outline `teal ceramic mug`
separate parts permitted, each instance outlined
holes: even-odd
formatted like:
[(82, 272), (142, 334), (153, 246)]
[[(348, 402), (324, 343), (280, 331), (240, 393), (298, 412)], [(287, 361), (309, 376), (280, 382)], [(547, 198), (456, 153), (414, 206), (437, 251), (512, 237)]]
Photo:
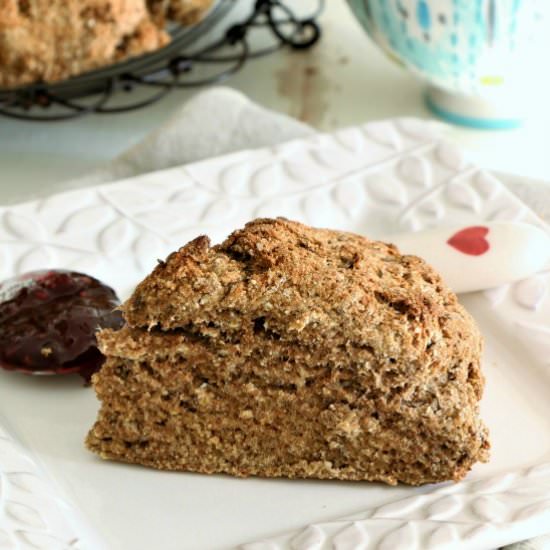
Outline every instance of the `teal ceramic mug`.
[(353, 11), (369, 35), (391, 57), (425, 79), (429, 84), (426, 96), (429, 107), (439, 115), (453, 122), (481, 128), (504, 128), (518, 125), (542, 79), (546, 78), (546, 68), (550, 54), (550, 0), (347, 0)]

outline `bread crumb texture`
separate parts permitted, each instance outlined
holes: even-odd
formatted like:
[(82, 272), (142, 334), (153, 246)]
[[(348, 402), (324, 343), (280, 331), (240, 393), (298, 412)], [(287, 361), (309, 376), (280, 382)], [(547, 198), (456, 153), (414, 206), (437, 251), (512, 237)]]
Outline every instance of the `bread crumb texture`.
[(127, 324), (119, 331), (103, 330), (98, 338), (107, 361), (92, 381), (102, 405), (96, 422), (86, 438), (87, 447), (102, 457), (169, 470), (250, 476), (382, 481), (392, 485), (401, 482), (413, 485), (462, 479), (476, 461), (487, 461), (489, 445), (487, 431), (477, 414), (484, 383), (480, 367), (482, 340), (475, 323), (433, 269), (418, 257), (403, 255), (393, 246), (346, 232), (318, 229), (280, 218), (254, 220), (215, 247), (203, 235), (172, 254), (141, 282), (123, 308)]
[(213, 0), (0, 0), (0, 87), (16, 87), (39, 81), (54, 82), (160, 48), (170, 42), (170, 36), (165, 30), (166, 19), (171, 19), (185, 25), (196, 23), (209, 8)]

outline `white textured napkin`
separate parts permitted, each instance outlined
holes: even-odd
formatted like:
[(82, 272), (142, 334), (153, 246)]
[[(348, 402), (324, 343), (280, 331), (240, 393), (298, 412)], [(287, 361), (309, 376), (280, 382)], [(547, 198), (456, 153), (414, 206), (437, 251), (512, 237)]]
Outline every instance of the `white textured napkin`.
[[(68, 186), (73, 187), (104, 183), (152, 171), (184, 164), (240, 150), (274, 145), (295, 138), (306, 137), (315, 133), (313, 128), (285, 115), (268, 110), (257, 105), (240, 93), (228, 88), (212, 88), (199, 94), (185, 104), (167, 121), (141, 141), (105, 166), (89, 174), (70, 182)], [(506, 182), (510, 189), (514, 192), (546, 221), (550, 222), (550, 188), (534, 184)], [(505, 547), (507, 550), (550, 550), (550, 535)]]
[(185, 164), (245, 149), (266, 147), (296, 138), (306, 137), (315, 133), (314, 129), (288, 116), (265, 109), (255, 104), (239, 92), (224, 87), (210, 89), (195, 96), (174, 113), (172, 117), (131, 148), (102, 168), (71, 182), (71, 184), (84, 185), (104, 183), (148, 172)]

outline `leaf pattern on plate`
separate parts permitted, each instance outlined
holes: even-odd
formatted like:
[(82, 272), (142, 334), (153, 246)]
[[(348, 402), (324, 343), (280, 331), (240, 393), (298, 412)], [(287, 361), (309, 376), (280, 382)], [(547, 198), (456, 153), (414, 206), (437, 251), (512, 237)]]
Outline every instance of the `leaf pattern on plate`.
[(396, 178), (388, 177), (376, 174), (367, 178), (365, 182), (365, 188), (370, 198), (379, 203), (395, 205), (401, 205), (405, 204), (406, 198), (406, 192), (404, 187)]
[(336, 534), (337, 535), (333, 538), (332, 545), (334, 550), (363, 550), (367, 548), (369, 541), (368, 533), (362, 528), (359, 522), (354, 522)]
[(438, 141), (439, 136), (435, 128), (435, 124), (414, 118), (404, 118), (396, 121), (396, 126), (398, 127), (402, 134), (420, 141)]
[(181, 188), (175, 191), (170, 194), (167, 202), (172, 203), (177, 203), (181, 202), (187, 205), (194, 202), (198, 199), (198, 191), (195, 186), (191, 185), (186, 185)]
[(510, 487), (516, 481), (516, 475), (513, 473), (506, 473), (499, 476), (498, 475), (491, 478), (482, 480), (473, 484), (472, 489), (475, 492), (481, 494), (488, 494), (500, 492)]
[(365, 133), (367, 137), (377, 143), (397, 151), (401, 150), (403, 141), (402, 137), (391, 122), (385, 121), (375, 122), (365, 125)]
[(419, 211), (429, 217), (434, 219), (439, 220), (444, 216), (445, 212), (444, 206), (440, 201), (433, 199), (428, 199), (421, 202), (418, 207)]
[(520, 221), (524, 216), (525, 212), (525, 208), (521, 205), (507, 205), (500, 208), (491, 213), (488, 217), (489, 220), (494, 221)]
[(474, 186), (482, 197), (487, 200), (492, 200), (500, 193), (501, 187), (500, 183), (497, 178), (490, 174), (484, 171), (479, 171), (475, 178)]
[(465, 157), (461, 150), (451, 143), (444, 142), (439, 144), (436, 151), (436, 156), (439, 162), (447, 168), (453, 171), (462, 171), (466, 164)]
[(325, 194), (313, 193), (302, 198), (302, 209), (306, 218), (307, 223), (318, 226), (323, 226), (323, 222), (326, 218), (328, 213), (334, 210), (334, 203)]
[(340, 206), (347, 216), (354, 217), (362, 207), (366, 196), (363, 186), (356, 180), (350, 180), (337, 184), (333, 189), (332, 194), (336, 204)]
[(294, 550), (316, 550), (321, 548), (326, 537), (320, 528), (314, 525), (310, 525), (303, 531), (296, 536), (291, 542), (291, 548)]
[(248, 163), (238, 162), (223, 168), (219, 175), (218, 186), (229, 195), (239, 195), (247, 193), (247, 182), (248, 182), (251, 170), (251, 167)]
[[(491, 494), (478, 494), (481, 481), (463, 482), (438, 488), (430, 492), (403, 499), (407, 504), (393, 518), (392, 510), (384, 506), (363, 512), (365, 519), (352, 519), (317, 525), (327, 537), (323, 550), (335, 547), (335, 541), (339, 534), (348, 529), (359, 527), (368, 550), (380, 550), (384, 548), (416, 548), (420, 550), (433, 550), (441, 548), (442, 543), (465, 540), (471, 545), (478, 547), (489, 546), (496, 525), (501, 532), (510, 527), (513, 521), (523, 522), (538, 518), (550, 518), (550, 495), (540, 491), (542, 480), (536, 476), (531, 477), (533, 471), (539, 471), (545, 481), (550, 479), (550, 471), (545, 464), (531, 468), (522, 469), (511, 474), (498, 475), (483, 481)], [(287, 549), (288, 534), (265, 541), (275, 543), (275, 550)], [(535, 495), (536, 502), (526, 497), (531, 494)], [(398, 512), (399, 508), (395, 507), (393, 512)], [(418, 505), (412, 504), (415, 498)], [(391, 513), (382, 513), (386, 509)], [(516, 497), (516, 490), (521, 492)]]
[(483, 291), (484, 296), (488, 299), (492, 307), (496, 307), (504, 300), (507, 295), (511, 285), (503, 285), (499, 287)]
[(518, 282), (514, 286), (514, 293), (517, 303), (523, 307), (528, 309), (537, 310), (542, 304), (548, 293), (548, 282), (547, 277), (540, 275)]
[(477, 517), (482, 521), (500, 523), (506, 521), (508, 515), (508, 511), (505, 505), (500, 502), (498, 498), (491, 496), (483, 495), (472, 502), (472, 510)]
[(517, 512), (513, 519), (516, 521), (522, 521), (531, 520), (535, 518), (539, 518), (544, 517), (550, 518), (550, 501), (548, 499), (529, 505)]
[[(529, 479), (546, 478), (550, 476), (550, 462), (543, 462), (532, 467), (527, 470), (526, 474)], [(548, 331), (548, 335), (550, 336), (550, 331)]]
[(47, 550), (73, 548), (79, 547), (80, 539), (75, 532), (73, 524), (66, 519), (66, 514), (72, 513), (72, 506), (59, 497), (56, 492), (21, 446), (16, 443), (3, 429), (0, 424), (0, 512), (2, 519), (0, 526), (0, 548), (4, 549), (35, 548)]
[(429, 519), (441, 521), (456, 514), (462, 506), (460, 499), (454, 495), (446, 495), (441, 498), (430, 505), (427, 511)]
[(316, 165), (330, 172), (337, 171), (343, 166), (349, 166), (355, 164), (356, 160), (355, 155), (350, 154), (347, 148), (339, 146), (339, 147), (332, 146), (326, 148), (321, 151), (313, 150), (309, 151), (309, 154), (314, 165)]
[(289, 160), (287, 159), (281, 163), (281, 168), (285, 175), (287, 180), (287, 189), (288, 187), (288, 183), (292, 182), (295, 186), (296, 184), (303, 185), (311, 179), (311, 173), (306, 166), (297, 159)]
[(349, 153), (354, 154), (360, 153), (365, 146), (366, 142), (364, 135), (360, 128), (356, 127), (342, 131), (338, 131), (333, 134), (334, 141), (349, 152)]
[(414, 524), (412, 523), (404, 523), (393, 530), (383, 537), (377, 546), (377, 550), (417, 550), (418, 548)]
[(67, 233), (81, 233), (87, 231), (96, 231), (98, 228), (103, 227), (117, 215), (111, 206), (103, 203), (99, 203), (81, 208), (74, 211), (69, 211), (65, 217), (63, 217), (56, 233), (66, 232)]
[(221, 199), (212, 202), (205, 207), (200, 217), (200, 221), (204, 223), (217, 223), (232, 216), (235, 206), (235, 202), (228, 199)]
[(50, 247), (38, 245), (29, 249), (19, 257), (16, 263), (16, 271), (19, 273), (36, 270), (52, 268), (56, 263), (53, 251)]
[[(12, 472), (5, 474), (7, 481), (16, 488), (22, 491), (36, 495), (42, 493), (47, 494), (48, 488), (47, 486), (38, 476), (31, 472)], [(2, 493), (1, 488), (1, 479), (0, 482), (0, 497)]]
[(69, 543), (50, 534), (31, 531), (16, 531), (17, 537), (24, 548), (31, 548), (40, 550), (65, 549), (72, 547), (73, 549), (75, 544)]
[(479, 196), (473, 188), (467, 183), (463, 181), (457, 181), (455, 182), (451, 182), (447, 185), (446, 190), (447, 196), (450, 202), (455, 206), (478, 213), (480, 210), (481, 204)]
[(107, 257), (111, 257), (124, 250), (132, 236), (133, 230), (132, 225), (128, 219), (123, 217), (118, 217), (111, 222), (98, 233), (98, 249)]
[(414, 155), (405, 158), (398, 163), (398, 173), (404, 180), (423, 188), (429, 188), (432, 184), (432, 168), (427, 159), (420, 156)]
[(19, 523), (26, 528), (39, 529), (45, 528), (46, 526), (39, 513), (35, 510), (27, 505), (15, 502), (6, 501), (4, 505), (4, 509), (7, 516)]
[(282, 181), (283, 179), (282, 171), (280, 163), (275, 163), (271, 164), (267, 164), (255, 170), (250, 177), (250, 185), (252, 194), (258, 197), (262, 197), (275, 195), (283, 185)]
[(428, 542), (429, 548), (444, 548), (450, 546), (453, 542), (457, 540), (458, 536), (455, 528), (450, 525), (443, 524), (438, 526), (429, 534)]
[(423, 503), (422, 499), (417, 496), (403, 499), (397, 501), (391, 502), (380, 507), (375, 510), (375, 515), (379, 517), (392, 518), (397, 518), (402, 517), (421, 506)]
[(164, 255), (163, 252), (163, 244), (160, 238), (151, 232), (141, 232), (134, 240), (132, 244), (132, 251), (135, 263), (138, 269), (144, 272), (152, 268), (159, 257)]
[(400, 226), (402, 231), (417, 231), (423, 229), (428, 229), (428, 223), (424, 222), (424, 223), (415, 216), (410, 214), (405, 217), (400, 219)]
[(42, 226), (34, 219), (29, 216), (23, 216), (11, 210), (7, 210), (4, 214), (2, 222), (2, 225), (5, 230), (12, 238), (30, 241), (41, 241), (45, 236), (45, 232)]
[[(271, 148), (234, 154), (194, 165), (166, 170), (118, 183), (66, 193), (37, 202), (0, 208), (0, 271), (2, 277), (54, 263), (58, 267), (75, 267), (109, 281), (109, 268), (117, 258), (116, 290), (130, 288), (150, 270), (156, 260), (206, 229), (219, 240), (253, 216), (286, 215), (308, 223), (366, 233), (423, 229), (436, 223), (457, 224), (497, 219), (541, 224), (537, 217), (507, 192), (495, 177), (467, 166), (459, 151), (437, 138), (423, 121), (410, 120), (377, 122)], [(364, 510), (350, 518), (304, 526), (285, 534), (242, 547), (248, 550), (289, 550), (292, 539), (315, 545), (320, 539), (322, 550), (336, 548), (393, 549), (413, 547), (424, 550), (439, 548), (449, 540), (478, 547), (489, 546), (496, 523), (501, 537), (532, 524), (550, 522), (550, 496), (540, 489), (550, 485), (550, 464), (546, 462), (478, 481), (430, 487), (426, 492)], [(0, 546), (78, 547), (83, 536), (65, 519), (69, 507), (43, 477), (31, 458), (0, 426), (0, 510), (8, 502), (24, 504), (33, 510), (48, 529), (21, 530), (18, 518), (39, 525), (33, 512), (14, 507), (10, 523), (0, 526)], [(528, 339), (530, 348), (547, 362), (550, 352), (550, 318), (549, 275), (485, 292), (490, 304), (489, 313)]]

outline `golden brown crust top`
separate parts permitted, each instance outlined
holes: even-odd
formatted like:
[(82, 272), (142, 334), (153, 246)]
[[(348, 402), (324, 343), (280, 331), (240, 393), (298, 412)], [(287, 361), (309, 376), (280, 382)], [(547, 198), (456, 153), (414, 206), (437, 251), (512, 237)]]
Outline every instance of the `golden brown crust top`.
[(284, 219), (258, 219), (232, 234), (220, 245), (211, 247), (207, 237), (199, 237), (171, 255), (141, 283), (123, 307), (124, 315), (131, 326), (166, 330), (191, 326), (200, 330), (215, 330), (222, 322), (225, 333), (233, 331), (241, 337), (263, 330), (283, 340), (298, 341), (305, 345), (350, 345), (368, 347), (378, 357), (386, 357), (402, 369), (431, 368), (451, 357), (461, 357), (480, 353), (481, 338), (471, 318), (432, 268), (418, 257), (401, 255), (395, 247), (350, 233), (312, 228)]

